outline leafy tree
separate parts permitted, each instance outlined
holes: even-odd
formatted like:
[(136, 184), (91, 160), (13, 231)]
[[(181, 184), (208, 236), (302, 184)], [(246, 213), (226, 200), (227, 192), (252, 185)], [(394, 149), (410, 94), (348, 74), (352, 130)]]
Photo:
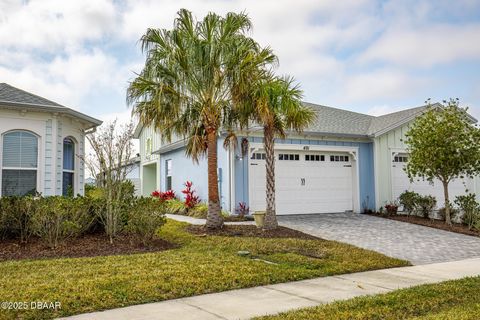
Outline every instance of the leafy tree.
[(217, 142), (221, 129), (234, 128), (238, 120), (234, 106), (239, 97), (238, 92), (251, 81), (251, 73), (275, 61), (275, 58), (269, 49), (261, 49), (255, 41), (245, 34), (251, 27), (251, 22), (246, 14), (228, 13), (224, 18), (211, 12), (201, 21), (196, 21), (188, 10), (183, 9), (179, 11), (172, 30), (160, 29), (149, 29), (141, 39), (142, 49), (147, 55), (145, 65), (140, 74), (130, 83), (127, 93), (127, 101), (134, 105), (134, 111), (145, 125), (151, 125), (160, 130), (163, 140), (170, 142), (173, 135), (186, 138), (186, 154), (195, 161), (206, 154), (208, 161), (208, 203), (207, 228), (220, 228), (223, 224), (219, 197), (217, 167)]
[(274, 147), (275, 137), (285, 138), (288, 131), (295, 131), (300, 132), (314, 121), (316, 115), (312, 109), (302, 104), (301, 100), (302, 96), (302, 92), (297, 84), (295, 85), (293, 79), (288, 77), (280, 78), (271, 75), (267, 77), (262, 77), (257, 81), (253, 83), (249, 93), (250, 97), (246, 100), (246, 107), (243, 112), (247, 114), (255, 123), (263, 127), (264, 139), (264, 145), (266, 156), (266, 211), (264, 229), (274, 229), (278, 226), (276, 217), (275, 200), (275, 160)]
[(125, 164), (128, 164), (133, 152), (133, 145), (131, 141), (133, 134), (133, 124), (131, 123), (117, 127), (117, 120), (103, 125), (94, 132), (89, 133), (86, 137), (92, 148), (92, 152), (82, 159), (90, 172), (96, 179), (97, 186), (103, 188), (102, 197), (106, 198), (106, 208), (98, 210), (100, 220), (104, 227), (107, 235), (112, 243), (117, 234), (122, 230), (124, 223), (124, 209), (125, 203), (133, 196), (134, 188), (132, 182), (126, 182), (126, 178), (131, 169)]
[(467, 108), (460, 107), (458, 99), (451, 99), (444, 102), (445, 106), (441, 107), (433, 107), (428, 100), (429, 107), (423, 115), (417, 118), (407, 132), (405, 141), (409, 154), (409, 159), (405, 169), (410, 179), (420, 177), (432, 181), (437, 178), (443, 185), (445, 201), (445, 222), (451, 226), (451, 205), (449, 199), (448, 185), (452, 180), (465, 177), (472, 177), (480, 172), (480, 129), (475, 125), (467, 112)]

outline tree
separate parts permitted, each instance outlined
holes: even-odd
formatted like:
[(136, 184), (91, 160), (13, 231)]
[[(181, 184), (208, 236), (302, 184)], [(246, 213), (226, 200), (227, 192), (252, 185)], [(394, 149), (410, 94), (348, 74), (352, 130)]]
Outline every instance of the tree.
[(123, 207), (126, 196), (131, 194), (128, 184), (124, 183), (129, 172), (128, 165), (130, 159), (132, 155), (133, 146), (131, 140), (133, 136), (133, 124), (118, 126), (116, 120), (98, 128), (95, 132), (89, 133), (86, 137), (92, 148), (93, 152), (83, 159), (90, 173), (96, 178), (97, 186), (103, 188), (106, 202), (106, 206), (105, 210), (99, 210), (99, 217), (105, 228), (106, 233), (112, 243), (117, 234), (121, 231), (124, 223), (123, 214)]
[(250, 97), (243, 112), (247, 114), (252, 118), (253, 122), (263, 127), (264, 137), (264, 147), (266, 155), (266, 211), (264, 229), (275, 229), (278, 225), (276, 217), (275, 200), (275, 157), (274, 150), (275, 136), (284, 139), (288, 131), (295, 131), (300, 132), (314, 121), (316, 117), (315, 112), (310, 108), (302, 104), (301, 100), (302, 96), (302, 92), (297, 84), (295, 85), (293, 79), (288, 77), (281, 78), (270, 75), (270, 76), (260, 78), (257, 82), (252, 83), (250, 90)]
[(412, 181), (416, 177), (420, 177), (432, 182), (436, 178), (442, 183), (444, 191), (446, 224), (451, 225), (451, 205), (449, 199), (448, 185), (452, 180), (465, 177), (472, 177), (480, 172), (480, 129), (474, 125), (472, 119), (467, 112), (467, 108), (460, 107), (458, 99), (452, 99), (444, 102), (445, 106), (439, 107), (434, 107), (427, 101), (429, 106), (423, 115), (417, 118), (407, 132), (405, 141), (409, 157), (405, 170)]
[(188, 10), (183, 9), (179, 11), (172, 30), (158, 29), (149, 29), (141, 39), (142, 49), (147, 55), (145, 65), (140, 74), (130, 83), (127, 93), (127, 102), (134, 105), (134, 111), (145, 125), (152, 125), (161, 131), (163, 141), (171, 142), (172, 134), (186, 139), (186, 155), (198, 162), (199, 158), (207, 155), (208, 167), (208, 203), (207, 228), (220, 228), (223, 224), (218, 190), (217, 159), (217, 142), (221, 129), (234, 127), (237, 120), (233, 107), (235, 94), (251, 79), (249, 73), (275, 61), (275, 56), (267, 49), (261, 49), (255, 41), (244, 34), (251, 28), (251, 22), (246, 14), (228, 13), (224, 18), (211, 12), (201, 21), (196, 21)]

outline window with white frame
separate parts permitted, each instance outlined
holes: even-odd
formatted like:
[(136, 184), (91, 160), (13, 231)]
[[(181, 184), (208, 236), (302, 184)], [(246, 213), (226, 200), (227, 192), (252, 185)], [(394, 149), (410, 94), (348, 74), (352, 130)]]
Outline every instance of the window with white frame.
[(146, 141), (146, 145), (145, 147), (146, 151), (146, 155), (151, 155), (152, 151), (152, 142), (151, 138), (147, 138)]
[(260, 153), (256, 152), (258, 153), (252, 153), (251, 159), (254, 160), (265, 160), (266, 158), (266, 153)]
[(300, 155), (298, 154), (279, 154), (278, 158), (282, 161), (299, 161), (300, 157)]
[(405, 163), (408, 162), (408, 156), (395, 156), (393, 160), (393, 162), (401, 163)]
[(165, 182), (166, 190), (171, 190), (172, 188), (172, 161), (173, 160), (169, 159), (165, 161), (166, 169), (166, 178)]
[(7, 133), (3, 135), (2, 180), (2, 196), (20, 196), (36, 194), (37, 189), (38, 152), (38, 140), (37, 136), (27, 131), (18, 130)]
[(63, 175), (62, 194), (65, 196), (70, 195), (74, 196), (74, 184), (75, 162), (75, 145), (74, 141), (70, 138), (65, 138), (63, 142)]
[(349, 156), (337, 155), (331, 155), (330, 157), (330, 161), (333, 162), (349, 162)]

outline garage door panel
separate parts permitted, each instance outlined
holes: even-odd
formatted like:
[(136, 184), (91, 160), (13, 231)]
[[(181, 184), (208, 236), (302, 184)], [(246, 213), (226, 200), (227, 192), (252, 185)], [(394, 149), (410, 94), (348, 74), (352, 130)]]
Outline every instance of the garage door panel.
[[(330, 162), (330, 153), (318, 152), (289, 152), (276, 152), (276, 208), (277, 214), (297, 214), (341, 212), (353, 210), (353, 175), (351, 161)], [(250, 160), (250, 206), (251, 210), (265, 210), (266, 206), (265, 195), (266, 182), (265, 173), (265, 161)], [(279, 160), (279, 154), (299, 154), (298, 160)], [(306, 161), (305, 155), (323, 155), (324, 161)], [(335, 153), (335, 155), (342, 155), (345, 159), (349, 158), (349, 154)]]

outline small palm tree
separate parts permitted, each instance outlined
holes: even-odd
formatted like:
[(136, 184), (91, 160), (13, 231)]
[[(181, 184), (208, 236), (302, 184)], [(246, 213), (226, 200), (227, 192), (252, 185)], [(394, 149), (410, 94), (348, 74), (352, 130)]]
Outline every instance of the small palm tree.
[(179, 11), (172, 30), (158, 29), (149, 29), (141, 39), (142, 49), (147, 55), (144, 68), (130, 84), (127, 93), (127, 102), (134, 105), (134, 111), (145, 125), (152, 125), (161, 131), (163, 141), (171, 142), (172, 135), (186, 138), (186, 154), (198, 163), (200, 157), (207, 155), (208, 163), (208, 203), (207, 228), (220, 228), (223, 224), (219, 199), (217, 167), (217, 141), (221, 128), (233, 128), (238, 118), (233, 110), (234, 96), (251, 80), (250, 72), (258, 70), (275, 61), (275, 57), (269, 49), (261, 49), (255, 41), (244, 34), (251, 28), (251, 22), (246, 14), (228, 13), (224, 18), (211, 12), (201, 21), (196, 21), (188, 10), (183, 9)]
[(270, 76), (261, 79), (253, 85), (249, 102), (250, 109), (246, 108), (247, 114), (250, 114), (256, 124), (263, 126), (264, 138), (264, 145), (266, 156), (266, 211), (264, 229), (275, 229), (278, 225), (276, 217), (275, 200), (275, 160), (274, 147), (275, 137), (285, 138), (288, 131), (295, 131), (300, 132), (314, 121), (316, 117), (315, 112), (310, 108), (302, 104), (301, 100), (302, 96), (302, 92), (297, 84), (295, 85), (293, 79), (288, 77), (281, 78)]

